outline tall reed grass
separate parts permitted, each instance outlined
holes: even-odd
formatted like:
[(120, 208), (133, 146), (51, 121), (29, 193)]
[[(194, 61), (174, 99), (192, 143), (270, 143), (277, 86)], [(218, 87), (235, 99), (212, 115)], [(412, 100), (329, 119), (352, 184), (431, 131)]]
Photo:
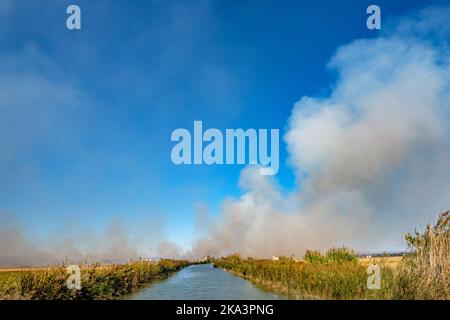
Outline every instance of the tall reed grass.
[(391, 294), (388, 298), (423, 299), (450, 299), (450, 210), (441, 214), (434, 225), (428, 224), (423, 231), (417, 229), (412, 233), (406, 234), (405, 238), (408, 246), (411, 252), (405, 257), (403, 262), (399, 267), (395, 275), (393, 286)]
[(82, 267), (81, 274), (81, 290), (74, 290), (67, 287), (68, 272), (65, 265), (46, 270), (41, 270), (14, 272), (2, 276), (0, 272), (0, 299), (36, 299), (43, 300), (66, 299), (113, 299), (133, 291), (155, 279), (164, 277), (188, 265), (187, 261), (163, 260), (159, 262), (136, 261), (121, 265), (111, 265), (107, 266), (98, 264)]

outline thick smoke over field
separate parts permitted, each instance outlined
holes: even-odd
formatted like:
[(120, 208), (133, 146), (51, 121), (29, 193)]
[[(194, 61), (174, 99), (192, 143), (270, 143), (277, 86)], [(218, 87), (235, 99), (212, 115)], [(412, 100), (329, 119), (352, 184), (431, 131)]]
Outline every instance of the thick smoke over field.
[[(295, 105), (290, 118), (285, 139), (290, 156), (290, 162), (296, 174), (298, 190), (284, 197), (275, 181), (259, 175), (257, 170), (249, 167), (241, 173), (240, 185), (245, 193), (240, 199), (225, 201), (221, 214), (213, 226), (206, 230), (207, 235), (196, 243), (192, 253), (199, 255), (222, 255), (235, 252), (251, 256), (294, 255), (301, 256), (306, 248), (323, 249), (341, 244), (364, 249), (378, 249), (401, 248), (402, 234), (416, 225), (431, 221), (441, 210), (448, 209), (448, 196), (450, 192), (450, 126), (448, 122), (450, 102), (449, 34), (450, 8), (432, 8), (419, 13), (415, 17), (403, 20), (381, 37), (373, 40), (358, 40), (340, 48), (330, 62), (330, 67), (338, 71), (339, 77), (329, 97), (303, 97)], [(422, 40), (425, 35), (432, 41)]]

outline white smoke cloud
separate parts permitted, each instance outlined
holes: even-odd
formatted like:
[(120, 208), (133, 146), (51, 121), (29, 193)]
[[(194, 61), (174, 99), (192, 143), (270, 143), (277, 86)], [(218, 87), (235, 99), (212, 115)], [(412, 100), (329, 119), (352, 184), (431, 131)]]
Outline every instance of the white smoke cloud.
[(450, 77), (448, 37), (450, 33), (450, 7), (442, 7), (424, 10), (391, 26), (389, 31), (379, 38), (370, 40), (357, 40), (340, 48), (330, 62), (330, 67), (338, 71), (339, 77), (330, 95), (324, 98), (303, 97), (294, 106), (285, 137), (291, 164), (296, 173), (300, 191), (287, 196), (281, 194), (275, 182), (261, 176), (252, 168), (244, 169), (240, 180), (245, 192), (241, 199), (225, 201), (221, 214), (204, 239), (199, 240), (192, 251), (198, 255), (220, 255), (236, 252), (249, 256), (294, 255), (301, 256), (306, 248), (324, 249), (335, 245), (348, 245), (360, 250), (398, 249), (403, 247), (402, 234), (419, 224), (431, 221), (441, 210), (448, 209), (448, 195), (450, 191), (450, 148), (449, 139)]

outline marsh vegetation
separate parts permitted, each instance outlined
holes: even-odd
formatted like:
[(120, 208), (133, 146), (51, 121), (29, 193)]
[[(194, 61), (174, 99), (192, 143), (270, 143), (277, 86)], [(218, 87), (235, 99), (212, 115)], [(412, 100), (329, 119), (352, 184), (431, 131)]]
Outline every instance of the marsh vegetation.
[[(396, 259), (395, 263), (389, 258), (359, 260), (353, 251), (346, 248), (333, 248), (324, 253), (316, 250), (307, 250), (302, 260), (297, 260), (290, 257), (280, 257), (277, 261), (260, 259), (243, 258), (236, 254), (215, 261), (215, 265), (230, 271), (236, 275), (246, 278), (261, 286), (297, 299), (446, 299), (450, 299), (450, 254), (449, 211), (441, 214), (434, 225), (427, 225), (422, 232), (417, 230), (405, 236), (409, 251), (401, 260)], [(380, 289), (369, 289), (367, 285), (368, 274), (367, 266), (373, 263), (378, 265), (380, 269), (381, 281)]]
[(67, 285), (68, 274), (65, 264), (54, 268), (11, 271), (0, 272), (0, 299), (36, 299), (43, 300), (66, 299), (113, 299), (133, 291), (154, 280), (164, 278), (190, 264), (188, 261), (180, 260), (162, 260), (158, 262), (136, 261), (125, 264), (109, 265), (94, 264), (82, 267), (81, 278), (81, 289), (77, 290), (69, 289)]

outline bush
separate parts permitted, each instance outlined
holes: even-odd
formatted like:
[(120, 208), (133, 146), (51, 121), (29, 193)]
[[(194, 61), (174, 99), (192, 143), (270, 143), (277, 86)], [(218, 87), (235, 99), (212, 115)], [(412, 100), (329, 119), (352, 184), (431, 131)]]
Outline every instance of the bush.
[(357, 262), (357, 258), (356, 254), (353, 250), (343, 247), (339, 247), (341, 248), (332, 248), (327, 251), (326, 256), (326, 261), (329, 263), (336, 263), (340, 264), (345, 263), (353, 263)]
[(357, 257), (354, 251), (345, 247), (333, 247), (327, 251), (324, 256), (320, 251), (316, 250), (306, 250), (304, 257), (304, 260), (311, 263), (319, 264), (338, 263), (336, 264), (349, 263), (357, 263)]
[(321, 252), (317, 250), (306, 250), (304, 257), (304, 260), (308, 262), (313, 263), (322, 264), (326, 262), (326, 258), (322, 256)]

